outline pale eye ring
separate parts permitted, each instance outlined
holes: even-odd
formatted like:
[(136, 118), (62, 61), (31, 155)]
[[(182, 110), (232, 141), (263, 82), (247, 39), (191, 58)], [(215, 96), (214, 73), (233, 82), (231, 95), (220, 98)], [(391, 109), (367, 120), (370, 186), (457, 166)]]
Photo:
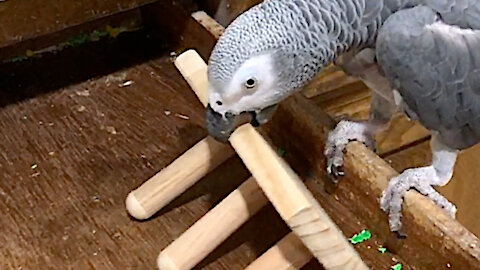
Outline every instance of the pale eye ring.
[(256, 79), (254, 78), (250, 78), (245, 82), (245, 86), (247, 89), (251, 89), (255, 87), (256, 85)]

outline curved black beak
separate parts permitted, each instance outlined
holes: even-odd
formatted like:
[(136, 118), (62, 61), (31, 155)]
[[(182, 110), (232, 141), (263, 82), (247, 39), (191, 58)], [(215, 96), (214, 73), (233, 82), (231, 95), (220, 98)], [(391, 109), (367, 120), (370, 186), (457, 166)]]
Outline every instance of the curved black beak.
[(237, 115), (227, 112), (224, 117), (220, 114), (213, 110), (209, 103), (207, 107), (206, 116), (206, 125), (209, 135), (216, 139), (218, 141), (226, 143), (233, 132), (236, 128), (242, 125), (250, 122), (253, 126), (257, 127), (265, 123), (270, 119), (274, 112), (277, 106), (275, 105), (269, 107), (265, 109), (258, 113), (252, 112), (244, 112)]

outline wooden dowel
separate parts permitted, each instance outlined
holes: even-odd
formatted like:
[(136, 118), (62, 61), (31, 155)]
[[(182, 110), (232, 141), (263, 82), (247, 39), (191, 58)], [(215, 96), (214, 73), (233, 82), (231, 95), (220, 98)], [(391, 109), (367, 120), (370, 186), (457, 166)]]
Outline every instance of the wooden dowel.
[[(236, 129), (229, 139), (231, 144), (251, 172), (266, 195), (281, 216), (305, 245), (323, 265), (327, 269), (368, 269), (368, 268), (340, 231), (293, 171), (277, 154), (264, 139), (249, 123)], [(176, 65), (196, 94), (202, 101), (206, 101), (208, 94), (207, 70), (206, 65), (196, 51), (190, 50), (180, 55), (176, 60)]]
[(327, 269), (368, 269), (356, 252), (349, 244), (341, 232), (325, 212), (293, 171), (268, 144), (265, 140), (251, 125), (247, 124), (237, 128), (230, 138), (230, 142), (267, 196), (281, 216), (306, 246), (323, 265)]
[[(233, 155), (234, 153), (229, 145), (220, 143), (216, 141), (211, 137), (207, 137), (198, 143), (178, 158), (167, 167), (158, 173), (128, 195), (126, 201), (126, 208), (130, 215), (137, 219), (142, 220), (149, 218), (161, 209), (211, 171)], [(208, 82), (205, 76), (196, 75), (205, 71), (206, 67), (206, 63), (200, 58), (189, 58), (188, 61), (175, 61), (176, 66), (188, 82), (192, 87), (206, 89)], [(208, 95), (206, 91), (197, 96), (205, 107), (208, 102)], [(194, 81), (190, 78), (196, 78)]]
[(126, 201), (126, 207), (130, 215), (137, 219), (142, 220), (149, 218), (161, 209), (207, 174), (234, 154), (230, 146), (218, 142), (210, 137), (206, 137), (175, 160), (167, 167), (158, 173), (128, 195)]
[(309, 250), (304, 245), (300, 239), (293, 233), (290, 233), (279, 241), (276, 245), (272, 247), (248, 266), (244, 270), (295, 270), (300, 269), (312, 259), (313, 257)]
[(206, 214), (159, 254), (157, 262), (160, 270), (185, 270), (190, 269), (196, 265), (218, 246), (259, 210), (269, 202), (254, 179), (250, 178), (223, 200), (219, 204)]

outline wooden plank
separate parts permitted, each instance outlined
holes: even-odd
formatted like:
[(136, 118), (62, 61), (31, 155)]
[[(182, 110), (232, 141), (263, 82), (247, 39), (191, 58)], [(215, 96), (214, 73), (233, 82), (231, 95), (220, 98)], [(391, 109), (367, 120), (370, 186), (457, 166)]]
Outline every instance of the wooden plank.
[(53, 33), (70, 27), (111, 15), (116, 13), (126, 11), (150, 3), (154, 2), (154, 0), (133, 0), (106, 1), (84, 0), (79, 1), (71, 0), (58, 1), (52, 0), (46, 0), (42, 1), (36, 0), (25, 0), (23, 1), (4, 1), (0, 2), (0, 47), (4, 47), (9, 45), (40, 36)]
[[(66, 48), (68, 46), (77, 46), (81, 43), (94, 42), (91, 40), (83, 40), (83, 37), (91, 35), (95, 31), (99, 31), (106, 32), (107, 28), (109, 30), (108, 35), (101, 38), (113, 38), (124, 32), (137, 30), (141, 27), (142, 21), (141, 12), (139, 8), (135, 8), (106, 17), (102, 17), (82, 24), (76, 25), (50, 33), (38, 33), (42, 36), (35, 36), (34, 38), (22, 40), (10, 45), (1, 48), (0, 53), (0, 62), (5, 62), (22, 57), (26, 57), (27, 51), (29, 51), (29, 58), (38, 58), (47, 53), (55, 53)], [(96, 38), (91, 39), (96, 40)]]
[[(345, 168), (346, 176), (340, 183), (337, 189), (332, 191), (334, 196), (328, 194), (325, 190), (326, 185), (318, 180), (307, 180), (308, 186), (322, 205), (336, 221), (341, 229), (345, 225), (345, 213), (350, 211), (378, 237), (380, 242), (387, 246), (407, 262), (408, 267), (423, 269), (443, 269), (448, 264), (455, 269), (480, 269), (479, 261), (480, 257), (479, 240), (456, 221), (449, 218), (431, 202), (412, 190), (408, 193), (404, 207), (404, 220), (405, 228), (409, 237), (404, 240), (395, 240), (388, 228), (387, 216), (380, 211), (378, 200), (389, 179), (397, 174), (387, 163), (358, 143), (351, 143), (347, 149)], [(271, 136), (276, 145), (280, 145), (294, 156), (289, 159), (290, 163), (301, 175), (310, 175), (314, 174), (321, 179), (325, 177), (324, 157), (321, 153), (327, 130), (318, 129), (319, 121), (327, 121), (328, 116), (319, 112), (314, 105), (309, 106), (307, 101), (297, 97), (284, 103), (277, 113), (267, 133)], [(337, 202), (349, 210), (342, 210), (342, 217), (335, 213), (340, 206), (332, 207)], [(379, 262), (370, 262), (367, 254), (361, 253), (363, 258), (372, 266)], [(289, 126), (289, 135), (283, 135), (285, 126)], [(303, 162), (298, 161), (303, 156)]]
[(355, 83), (359, 82), (359, 80), (353, 77), (348, 76), (338, 67), (333, 65), (324, 69), (318, 77), (312, 80), (309, 84), (305, 86), (303, 93), (307, 98), (311, 98), (319, 95), (323, 95), (330, 92), (338, 90), (340, 88), (348, 86)]
[[(478, 157), (480, 154), (480, 146), (478, 145), (461, 152), (458, 158), (455, 168), (453, 177), (449, 184), (444, 187), (437, 187), (438, 190), (457, 206), (457, 220), (474, 234), (480, 235), (480, 213), (477, 206), (480, 202), (480, 181), (478, 181), (480, 174), (480, 169), (478, 165)], [(401, 171), (408, 168), (419, 167), (429, 165), (432, 157), (428, 140), (422, 143), (384, 157), (396, 170)]]

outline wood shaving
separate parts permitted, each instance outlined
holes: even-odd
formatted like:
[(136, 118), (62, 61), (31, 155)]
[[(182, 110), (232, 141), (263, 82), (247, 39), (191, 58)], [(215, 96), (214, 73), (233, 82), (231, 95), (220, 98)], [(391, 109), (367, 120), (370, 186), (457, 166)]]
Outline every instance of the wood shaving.
[(175, 116), (182, 119), (187, 120), (189, 120), (189, 117), (188, 116), (176, 113)]

